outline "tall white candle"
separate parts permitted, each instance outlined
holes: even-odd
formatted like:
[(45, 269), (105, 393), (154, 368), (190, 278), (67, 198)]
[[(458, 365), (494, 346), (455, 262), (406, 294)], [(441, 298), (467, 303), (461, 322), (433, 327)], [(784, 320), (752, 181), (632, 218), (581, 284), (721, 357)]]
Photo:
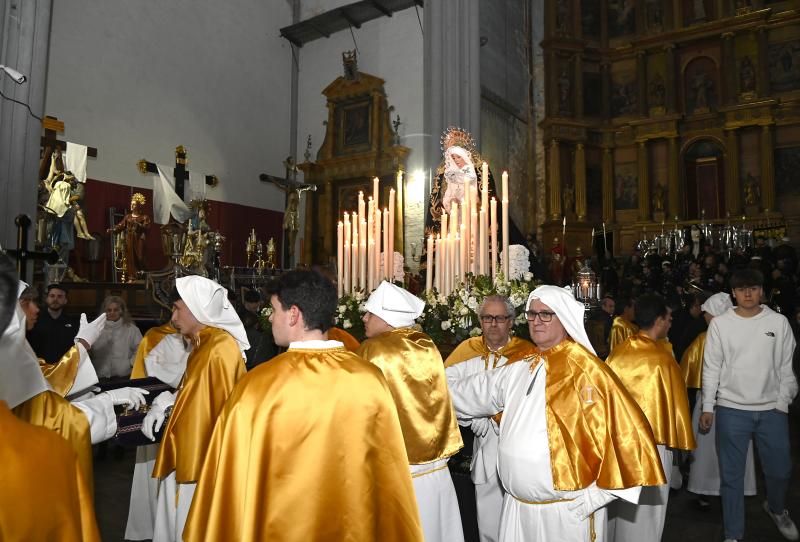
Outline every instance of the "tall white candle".
[(471, 217), (470, 221), (471, 233), (470, 245), (471, 271), (474, 276), (478, 274), (479, 261), (478, 252), (478, 230), (477, 226), (478, 222), (478, 216), (477, 211), (474, 207), (471, 212)]
[(479, 240), (480, 244), (479, 255), (479, 273), (482, 275), (486, 275), (486, 267), (487, 261), (485, 256), (486, 252), (487, 231), (486, 228), (486, 209), (481, 207), (479, 215), (479, 227), (480, 231)]
[(434, 260), (435, 255), (434, 252), (434, 247), (433, 236), (432, 234), (428, 236), (427, 243), (427, 251), (426, 274), (426, 291), (430, 292), (432, 288), (432, 283)]
[(374, 177), (373, 180), (373, 194), (372, 196), (375, 203), (376, 207), (377, 208), (379, 204), (379, 181), (378, 177)]
[(352, 224), (353, 229), (352, 240), (352, 249), (351, 253), (352, 265), (352, 275), (351, 279), (352, 283), (351, 288), (353, 292), (360, 287), (360, 280), (359, 276), (360, 272), (360, 263), (359, 259), (360, 249), (359, 234), (360, 226), (354, 222)]
[(497, 209), (497, 200), (493, 197), (490, 202), (490, 221), (491, 243), (490, 263), (491, 271), (491, 275), (493, 279), (496, 277), (497, 269), (498, 247), (498, 232)]
[(509, 260), (508, 256), (509, 244), (509, 201), (508, 178), (508, 174), (504, 171), (502, 175), (502, 244), (503, 264), (502, 268), (505, 279), (507, 281), (509, 277)]
[(345, 212), (343, 224), (344, 228), (344, 250), (343, 254), (344, 260), (343, 264), (344, 268), (344, 276), (343, 278), (344, 282), (343, 287), (345, 292), (351, 292), (350, 281), (351, 271), (350, 267), (351, 263), (350, 258), (351, 230), (350, 218), (348, 212)]
[(382, 211), (376, 204), (375, 208), (374, 227), (375, 231), (374, 240), (375, 243), (374, 258), (373, 287), (375, 288), (380, 284), (381, 278), (381, 260), (382, 256), (381, 251), (382, 227)]
[(390, 244), (389, 239), (390, 233), (390, 214), (388, 209), (384, 209), (383, 216), (383, 240), (384, 262), (384, 276), (383, 278), (391, 282), (393, 278), (392, 276), (393, 272), (392, 258), (392, 254), (390, 251)]
[[(400, 215), (402, 218), (402, 209), (398, 210), (395, 209), (396, 203), (396, 193), (394, 188), (391, 188), (389, 194), (389, 201), (388, 210), (389, 214), (388, 225), (389, 230), (388, 237), (388, 252), (390, 255), (390, 261), (393, 268), (393, 263), (394, 259), (393, 255), (395, 251), (395, 221), (397, 216), (397, 212), (401, 213)], [(402, 172), (398, 172), (398, 183), (402, 183)], [(403, 247), (399, 247), (402, 254), (404, 251)], [(390, 270), (389, 272), (391, 277), (392, 270)]]
[(359, 228), (359, 240), (360, 244), (359, 251), (359, 287), (366, 292), (367, 286), (367, 221), (362, 218)]
[(469, 221), (467, 220), (460, 225), (460, 252), (461, 262), (459, 280), (464, 282), (466, 278), (466, 273), (470, 270), (468, 269), (469, 263), (469, 241), (466, 235), (466, 226)]
[(339, 221), (337, 227), (337, 297), (342, 297), (344, 284), (344, 275), (343, 271), (344, 265), (344, 225), (342, 221)]
[(368, 292), (374, 289), (374, 234), (374, 201), (372, 197), (368, 197), (367, 214), (366, 220), (367, 222), (366, 235), (367, 257), (367, 290)]

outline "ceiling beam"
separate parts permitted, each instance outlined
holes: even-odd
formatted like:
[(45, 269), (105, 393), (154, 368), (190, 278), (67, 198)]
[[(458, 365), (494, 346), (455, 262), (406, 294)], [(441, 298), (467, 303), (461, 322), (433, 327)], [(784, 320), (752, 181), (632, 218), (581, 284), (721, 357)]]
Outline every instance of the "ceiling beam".
[(376, 0), (370, 0), (370, 4), (372, 5), (378, 10), (388, 17), (392, 17), (393, 14), (391, 10), (390, 10), (384, 6), (379, 2)]

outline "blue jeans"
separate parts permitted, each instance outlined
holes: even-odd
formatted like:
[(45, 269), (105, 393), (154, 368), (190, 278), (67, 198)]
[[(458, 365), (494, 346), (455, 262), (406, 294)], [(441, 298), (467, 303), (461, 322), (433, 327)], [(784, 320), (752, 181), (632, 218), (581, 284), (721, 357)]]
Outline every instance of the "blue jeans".
[(777, 514), (783, 512), (792, 468), (790, 452), (788, 421), (788, 415), (778, 410), (750, 411), (718, 406), (715, 415), (717, 450), (719, 462), (721, 485), (720, 490), (725, 538), (740, 539), (744, 537), (745, 514), (743, 489), (746, 459), (749, 442), (752, 437), (757, 447), (765, 477), (767, 499), (770, 509)]

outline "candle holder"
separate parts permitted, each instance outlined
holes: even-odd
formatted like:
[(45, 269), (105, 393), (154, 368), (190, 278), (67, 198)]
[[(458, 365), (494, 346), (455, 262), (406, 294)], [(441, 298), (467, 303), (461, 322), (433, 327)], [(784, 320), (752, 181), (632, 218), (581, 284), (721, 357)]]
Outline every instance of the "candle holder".
[(595, 272), (584, 262), (583, 266), (576, 274), (575, 281), (573, 284), (573, 289), (576, 300), (584, 304), (585, 309), (584, 318), (588, 318), (590, 311), (594, 308), (598, 306), (599, 288)]

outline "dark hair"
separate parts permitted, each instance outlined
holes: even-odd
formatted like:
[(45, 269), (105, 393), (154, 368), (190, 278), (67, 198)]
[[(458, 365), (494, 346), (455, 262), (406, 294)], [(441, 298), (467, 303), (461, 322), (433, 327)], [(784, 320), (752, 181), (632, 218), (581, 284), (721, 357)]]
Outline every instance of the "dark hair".
[(254, 303), (262, 301), (259, 292), (256, 290), (251, 289), (247, 289), (244, 293), (243, 298), (244, 302)]
[(46, 293), (49, 294), (51, 290), (56, 289), (62, 290), (66, 296), (68, 292), (68, 291), (66, 287), (61, 283), (52, 283), (46, 286)]
[(731, 276), (730, 281), (730, 286), (732, 290), (736, 288), (744, 287), (757, 286), (762, 287), (764, 280), (763, 275), (759, 270), (751, 268), (742, 268), (734, 271)]
[(665, 317), (669, 310), (663, 297), (656, 294), (645, 294), (636, 299), (635, 305), (635, 322), (641, 329), (645, 330), (651, 328), (659, 317)]
[(634, 307), (635, 303), (633, 297), (622, 297), (615, 300), (615, 315), (619, 316), (623, 314), (626, 308), (630, 307)]
[(168, 296), (168, 297), (167, 301), (170, 307), (175, 304), (176, 301), (182, 300), (182, 298), (177, 288), (178, 287), (173, 287)]
[(294, 270), (286, 273), (269, 283), (266, 287), (268, 296), (276, 296), (283, 309), (287, 310), (292, 306), (296, 306), (303, 315), (306, 330), (319, 330), (325, 333), (332, 325), (337, 303), (337, 297), (336, 288), (331, 281), (314, 271), (302, 270)]

